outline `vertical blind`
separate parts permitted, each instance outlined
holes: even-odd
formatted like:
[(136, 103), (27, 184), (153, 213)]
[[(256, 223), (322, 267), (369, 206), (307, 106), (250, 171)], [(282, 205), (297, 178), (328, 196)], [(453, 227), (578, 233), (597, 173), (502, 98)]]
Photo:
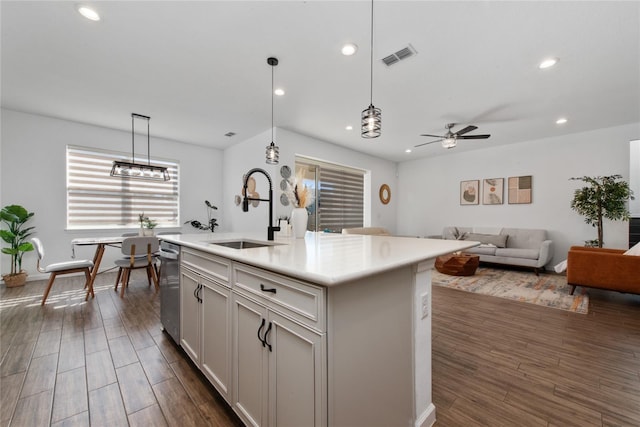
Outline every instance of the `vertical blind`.
[[(159, 226), (179, 226), (179, 163), (175, 161), (151, 159), (151, 164), (167, 167), (170, 175), (170, 181), (156, 181), (109, 176), (114, 160), (131, 161), (131, 156), (124, 153), (74, 146), (67, 146), (67, 228), (72, 229), (103, 228), (130, 228), (139, 226), (139, 215), (142, 214), (156, 221)], [(135, 158), (136, 162), (147, 163), (147, 158)]]
[(342, 228), (362, 227), (364, 220), (364, 171), (358, 169), (322, 162), (305, 159), (296, 163), (301, 166), (315, 167), (317, 172), (316, 197), (316, 217), (317, 231), (328, 230), (334, 232), (341, 232)]

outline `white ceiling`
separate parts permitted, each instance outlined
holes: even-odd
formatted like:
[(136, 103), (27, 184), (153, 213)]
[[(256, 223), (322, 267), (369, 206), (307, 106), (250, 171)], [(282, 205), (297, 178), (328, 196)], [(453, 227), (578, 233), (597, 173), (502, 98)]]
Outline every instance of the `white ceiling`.
[[(89, 2), (102, 16), (101, 22), (88, 21), (75, 11), (76, 2), (1, 1), (2, 36), (2, 107), (129, 131), (132, 112), (151, 116), (151, 135), (223, 149), (271, 128), (271, 70), (266, 57), (275, 56), (281, 61), (275, 72), (275, 83), (286, 90), (285, 96), (275, 98), (275, 126), (397, 161), (448, 153), (437, 142), (405, 154), (405, 149), (428, 140), (420, 133), (441, 134), (447, 122), (478, 125), (477, 133), (491, 133), (491, 139), (460, 141), (453, 152), (488, 147), (631, 123), (640, 121), (640, 2), (636, 1), (375, 1), (373, 105), (382, 109), (382, 137), (370, 141), (359, 136), (360, 112), (369, 105), (370, 2), (364, 1), (165, 1)], [(388, 68), (379, 59), (410, 44), (419, 54)], [(550, 55), (561, 59), (555, 68), (540, 71), (536, 64)], [(345, 42), (355, 42), (360, 48), (352, 58), (341, 55), (340, 48)], [(570, 120), (561, 127), (554, 123), (562, 115)], [(223, 136), (230, 130), (238, 135), (231, 138)], [(355, 130), (344, 130), (349, 123)]]

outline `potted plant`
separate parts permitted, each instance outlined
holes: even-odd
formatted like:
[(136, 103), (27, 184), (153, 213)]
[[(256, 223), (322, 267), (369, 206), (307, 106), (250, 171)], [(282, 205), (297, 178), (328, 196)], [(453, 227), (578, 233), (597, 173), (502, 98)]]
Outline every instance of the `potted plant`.
[(11, 256), (11, 272), (2, 276), (7, 287), (21, 286), (25, 284), (27, 275), (22, 269), (22, 259), (24, 252), (32, 251), (35, 247), (26, 239), (33, 234), (34, 227), (29, 227), (23, 228), (25, 224), (35, 213), (29, 212), (23, 207), (19, 205), (9, 205), (2, 208), (0, 212), (0, 219), (7, 227), (7, 229), (0, 230), (0, 235), (3, 241), (9, 244), (9, 247), (2, 248), (2, 252)]
[(585, 241), (585, 245), (602, 248), (604, 242), (603, 237), (603, 219), (605, 218), (613, 221), (618, 220), (628, 220), (630, 216), (626, 203), (629, 198), (633, 198), (633, 193), (626, 181), (623, 181), (621, 175), (614, 175), (610, 176), (604, 176), (590, 177), (586, 176), (570, 178), (572, 180), (579, 180), (585, 182), (587, 186), (575, 190), (573, 198), (571, 202), (571, 208), (581, 215), (585, 217), (585, 222), (597, 228), (597, 239)]
[(143, 211), (143, 213), (139, 214), (140, 231), (139, 234), (141, 236), (153, 236), (155, 227), (157, 226), (157, 222), (153, 220), (147, 216), (145, 216)]

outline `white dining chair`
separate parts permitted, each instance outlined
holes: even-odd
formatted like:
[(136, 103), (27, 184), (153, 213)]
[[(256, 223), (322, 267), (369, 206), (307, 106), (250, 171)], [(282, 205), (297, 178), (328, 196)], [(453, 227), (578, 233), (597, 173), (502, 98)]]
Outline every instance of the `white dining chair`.
[(123, 240), (121, 248), (122, 253), (127, 257), (115, 260), (116, 267), (119, 267), (114, 290), (117, 292), (119, 284), (122, 280), (122, 284), (119, 295), (123, 298), (125, 289), (128, 285), (131, 271), (135, 269), (146, 269), (149, 287), (153, 279), (156, 290), (159, 291), (159, 285), (157, 272), (155, 266), (155, 255), (159, 249), (159, 241), (157, 237), (128, 237)]
[(86, 279), (84, 287), (88, 289), (84, 300), (87, 301), (89, 296), (95, 297), (90, 274), (94, 264), (92, 260), (74, 260), (50, 264), (45, 267), (40, 266), (45, 255), (44, 248), (41, 242), (38, 238), (32, 238), (31, 240), (38, 256), (37, 265), (37, 270), (42, 273), (50, 273), (49, 280), (42, 299), (41, 305), (44, 305), (46, 301), (55, 279), (58, 275), (84, 272)]

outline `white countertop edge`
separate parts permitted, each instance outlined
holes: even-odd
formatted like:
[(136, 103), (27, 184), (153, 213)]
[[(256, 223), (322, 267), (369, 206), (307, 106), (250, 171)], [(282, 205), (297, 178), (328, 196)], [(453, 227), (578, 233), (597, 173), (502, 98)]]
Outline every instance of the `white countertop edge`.
[[(277, 249), (270, 247), (252, 248), (239, 250), (210, 244), (211, 241), (247, 240), (267, 242), (260, 233), (205, 233), (159, 236), (162, 240), (194, 249), (305, 281), (329, 287), (356, 280), (380, 273), (434, 259), (439, 256), (466, 249), (479, 245), (479, 242), (471, 241), (426, 239), (409, 237), (348, 235), (307, 232), (305, 239), (277, 238), (272, 243), (277, 244)], [(276, 263), (270, 261), (272, 251), (276, 250), (289, 255), (298, 250), (304, 250), (305, 244), (329, 244), (336, 242), (337, 259), (352, 257), (355, 252), (360, 252), (387, 244), (390, 251), (396, 251), (393, 257), (374, 259), (363, 269), (344, 269), (336, 271), (328, 265), (322, 268), (322, 272), (308, 270), (290, 262)], [(341, 255), (339, 244), (345, 241), (340, 239), (348, 239), (353, 247), (345, 249)]]

